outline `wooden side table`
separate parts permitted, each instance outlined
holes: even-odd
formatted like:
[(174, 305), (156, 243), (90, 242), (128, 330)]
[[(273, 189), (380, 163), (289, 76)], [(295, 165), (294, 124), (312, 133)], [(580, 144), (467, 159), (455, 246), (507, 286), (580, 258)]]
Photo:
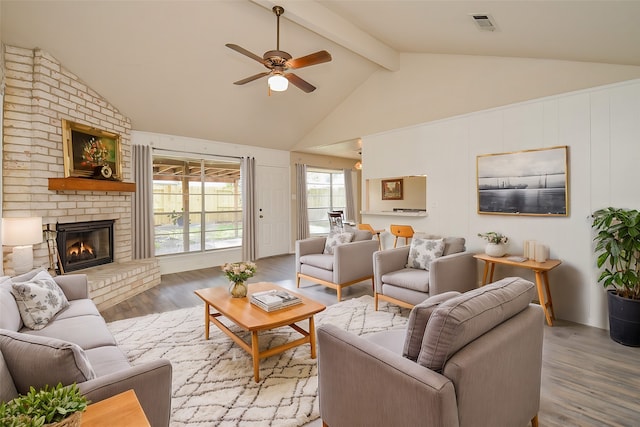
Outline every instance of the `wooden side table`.
[(532, 260), (528, 260), (521, 262), (509, 260), (507, 254), (503, 257), (493, 257), (483, 253), (481, 254), (475, 254), (474, 258), (484, 261), (485, 263), (482, 281), (482, 286), (493, 281), (493, 277), (496, 264), (506, 265), (524, 268), (534, 271), (539, 301), (543, 309), (548, 326), (552, 326), (555, 319), (549, 285), (548, 272), (562, 263), (557, 259), (550, 259), (544, 262), (536, 262)]
[(82, 415), (81, 422), (81, 427), (151, 427), (133, 389), (127, 391), (98, 402), (90, 404)]

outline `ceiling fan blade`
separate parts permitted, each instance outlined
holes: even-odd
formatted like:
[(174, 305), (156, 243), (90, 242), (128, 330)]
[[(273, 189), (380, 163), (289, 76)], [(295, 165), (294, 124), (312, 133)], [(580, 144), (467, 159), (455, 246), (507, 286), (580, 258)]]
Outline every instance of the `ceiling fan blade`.
[(284, 75), (288, 80), (291, 83), (300, 89), (307, 93), (313, 92), (313, 91), (317, 88), (306, 81), (296, 75), (292, 73), (288, 73)]
[(237, 45), (233, 44), (225, 44), (225, 46), (233, 50), (257, 61), (258, 62), (263, 63), (263, 58), (262, 58), (251, 52)]
[(260, 73), (246, 78), (238, 81), (234, 82), (235, 85), (242, 85), (247, 83), (258, 79), (262, 77), (264, 77), (270, 74), (272, 72), (267, 71), (267, 72)]
[(288, 68), (293, 69), (297, 69), (318, 64), (331, 61), (332, 59), (331, 55), (327, 51), (323, 50), (305, 56), (287, 61)]

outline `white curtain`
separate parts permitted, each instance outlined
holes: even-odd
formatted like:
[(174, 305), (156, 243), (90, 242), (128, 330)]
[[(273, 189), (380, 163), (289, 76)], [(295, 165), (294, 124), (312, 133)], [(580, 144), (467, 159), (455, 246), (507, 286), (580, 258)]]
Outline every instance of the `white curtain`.
[(132, 241), (133, 250), (132, 259), (138, 259), (150, 258), (154, 256), (154, 229), (153, 206), (152, 189), (153, 191), (153, 170), (152, 147), (140, 145), (132, 145), (132, 159), (133, 179), (136, 184), (136, 190), (132, 198)]
[(303, 164), (295, 164), (296, 172), (296, 196), (297, 218), (297, 224), (296, 241), (310, 237), (307, 204), (307, 186), (306, 181), (307, 169), (307, 165)]
[(355, 193), (353, 185), (353, 174), (351, 169), (344, 169), (344, 179), (346, 202), (346, 207), (345, 218), (346, 220), (355, 222), (357, 218), (356, 215), (356, 206)]
[(242, 249), (242, 259), (248, 261), (253, 261), (257, 259), (256, 218), (255, 164), (255, 158), (251, 157), (243, 157), (241, 164), (241, 170), (243, 209), (243, 226)]

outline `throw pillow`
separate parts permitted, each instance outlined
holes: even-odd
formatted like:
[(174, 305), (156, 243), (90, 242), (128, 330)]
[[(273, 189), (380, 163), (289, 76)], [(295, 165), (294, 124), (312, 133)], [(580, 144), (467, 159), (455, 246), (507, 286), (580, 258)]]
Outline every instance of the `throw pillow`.
[(0, 280), (0, 329), (6, 329), (14, 331), (18, 331), (23, 327), (23, 323), (21, 317), (17, 303), (15, 298), (11, 292), (13, 283), (10, 277), (4, 275)]
[(44, 328), (53, 317), (61, 310), (70, 305), (64, 293), (47, 271), (41, 271), (28, 281), (24, 282), (14, 282), (12, 286), (11, 292), (16, 299), (22, 320), (26, 327), (36, 330)]
[(39, 267), (28, 272), (17, 276), (13, 276), (11, 279), (14, 283), (19, 282), (27, 282), (38, 274), (42, 272), (46, 272), (46, 271), (43, 267)]
[(442, 255), (444, 250), (444, 243), (443, 239), (430, 239), (414, 238), (411, 242), (408, 259), (406, 267), (420, 269), (428, 270), (431, 262)]
[(441, 294), (435, 295), (416, 305), (412, 309), (409, 316), (406, 333), (403, 351), (403, 357), (416, 361), (422, 347), (422, 343), (425, 330), (430, 317), (434, 310), (443, 302), (462, 294), (456, 291), (450, 291)]
[(351, 242), (353, 238), (354, 234), (349, 232), (342, 232), (340, 233), (330, 233), (326, 240), (324, 251), (325, 254), (329, 254), (333, 255), (335, 247), (341, 245)]
[(532, 282), (516, 277), (509, 277), (479, 288), (466, 292), (460, 296), (442, 303), (434, 309), (423, 337), (422, 347), (417, 359), (417, 363), (437, 372), (441, 372), (448, 359), (463, 347), (490, 330), (528, 307), (536, 292), (536, 287)]
[(65, 385), (84, 382), (96, 377), (84, 351), (77, 344), (53, 338), (32, 335), (4, 330), (0, 330), (0, 350), (13, 380), (17, 391), (22, 394), (28, 392), (31, 385), (38, 390), (47, 384), (55, 386), (59, 382)]

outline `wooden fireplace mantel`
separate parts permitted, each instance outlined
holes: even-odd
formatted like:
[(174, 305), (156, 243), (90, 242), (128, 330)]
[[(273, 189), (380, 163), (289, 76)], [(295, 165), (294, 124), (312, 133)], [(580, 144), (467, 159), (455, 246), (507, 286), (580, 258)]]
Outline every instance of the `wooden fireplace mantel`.
[(132, 182), (126, 182), (84, 178), (69, 177), (65, 178), (48, 178), (48, 189), (51, 190), (74, 191), (101, 191), (124, 192), (136, 192), (136, 184)]

